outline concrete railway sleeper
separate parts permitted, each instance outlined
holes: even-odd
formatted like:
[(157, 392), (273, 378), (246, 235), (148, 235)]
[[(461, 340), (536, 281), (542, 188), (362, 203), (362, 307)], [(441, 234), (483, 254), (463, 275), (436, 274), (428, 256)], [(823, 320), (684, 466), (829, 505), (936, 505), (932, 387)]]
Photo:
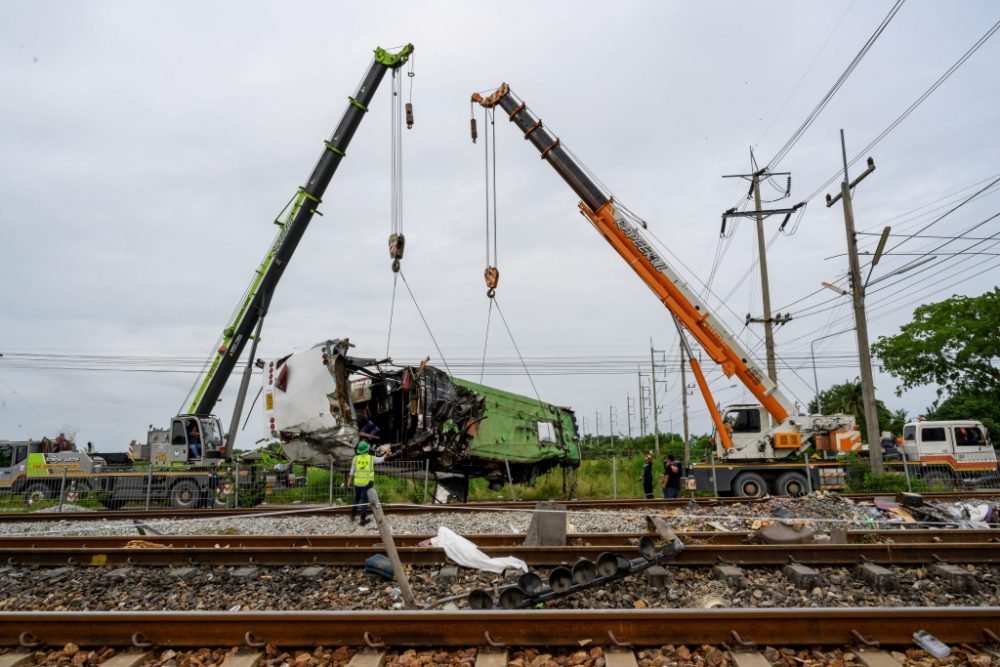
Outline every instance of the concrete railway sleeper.
[[(589, 646), (579, 648), (486, 646), (467, 648), (442, 647), (408, 648), (329, 646), (287, 647), (266, 646), (162, 649), (151, 647), (117, 649), (112, 647), (85, 649), (71, 643), (57, 649), (25, 648), (0, 651), (0, 667), (17, 667), (36, 664), (62, 664), (72, 658), (74, 663), (107, 667), (157, 667), (177, 664), (228, 667), (249, 667), (259, 665), (296, 665), (302, 667), (407, 667), (412, 664), (466, 667), (511, 667), (541, 663), (577, 667), (649, 667), (660, 664), (683, 666), (708, 664), (748, 667), (790, 664), (851, 666), (860, 665), (926, 665), (932, 658), (926, 650), (902, 647), (886, 648), (868, 646), (861, 642), (851, 646), (769, 646), (758, 649), (754, 643), (732, 646), (733, 641), (718, 645), (685, 646), (672, 644), (645, 648)], [(998, 652), (989, 635), (979, 646), (965, 644), (947, 647), (958, 665), (991, 665)]]
[(955, 656), (949, 664), (988, 666), (999, 656), (1000, 609), (954, 607), (901, 609), (721, 610), (623, 610), (599, 613), (575, 611), (385, 612), (158, 613), (0, 614), (0, 665), (11, 667), (41, 663), (130, 667), (140, 664), (250, 665), (281, 664), (365, 667), (428, 665), (491, 667), (553, 664), (570, 667), (614, 667), (666, 665), (754, 665), (795, 664), (859, 666), (936, 664), (914, 642), (915, 635), (933, 638)]

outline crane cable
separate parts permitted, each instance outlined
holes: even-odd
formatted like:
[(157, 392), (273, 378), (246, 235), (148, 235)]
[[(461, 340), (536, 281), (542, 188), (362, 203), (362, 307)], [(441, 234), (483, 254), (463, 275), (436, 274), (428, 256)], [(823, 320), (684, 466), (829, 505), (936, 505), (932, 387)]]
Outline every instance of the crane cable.
[[(403, 233), (403, 190), (402, 167), (402, 121), (403, 117), (402, 94), (402, 82), (397, 69), (392, 69), (391, 129), (391, 211), (390, 234), (388, 242), (389, 253), (392, 260), (393, 282), (386, 347), (386, 357), (389, 353), (400, 266), (405, 247), (405, 237)], [(408, 129), (413, 129), (413, 109), (412, 98), (413, 92), (414, 62), (411, 55), (407, 74), (409, 81), (409, 96), (405, 108), (405, 117)]]
[[(492, 312), (495, 306), (535, 395), (540, 404), (544, 404), (515, 338), (495, 296), (499, 279), (498, 260), (497, 225), (496, 149), (495, 117), (493, 108), (484, 108), (484, 166), (485, 194), (485, 250), (487, 266), (483, 274), (488, 288), (487, 293), (489, 304), (484, 343), (480, 380), (481, 384), (484, 377)], [(474, 114), (471, 124), (473, 143), (477, 137)]]

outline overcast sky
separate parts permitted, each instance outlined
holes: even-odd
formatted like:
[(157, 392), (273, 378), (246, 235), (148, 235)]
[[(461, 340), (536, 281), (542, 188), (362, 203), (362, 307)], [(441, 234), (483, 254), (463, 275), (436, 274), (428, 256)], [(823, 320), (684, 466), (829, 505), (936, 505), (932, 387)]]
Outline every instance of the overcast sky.
[[(731, 239), (719, 246), (720, 213), (745, 200), (746, 184), (719, 176), (750, 171), (749, 147), (767, 164), (822, 98), (893, 5), (889, 2), (394, 3), (270, 2), (31, 2), (0, 4), (0, 231), (0, 439), (38, 438), (65, 430), (106, 450), (118, 450), (176, 414), (197, 374), (188, 360), (206, 358), (274, 235), (273, 218), (310, 172), (377, 46), (415, 45), (414, 128), (404, 133), (405, 275), (447, 360), (458, 375), (479, 381), (486, 323), (483, 145), (469, 142), (469, 93), (508, 82), (550, 129), (669, 247), (668, 260), (701, 292), (722, 249), (708, 302), (761, 359), (760, 325), (743, 326), (745, 314), (762, 314), (753, 222), (740, 221)], [(509, 123), (498, 120), (496, 137), (500, 304), (543, 400), (573, 407), (591, 432), (599, 410), (605, 434), (612, 405), (618, 432), (627, 432), (626, 399), (638, 392), (637, 364), (648, 374), (650, 338), (658, 351), (662, 429), (681, 429), (676, 332), (667, 311), (577, 212), (577, 198)], [(272, 358), (332, 338), (349, 336), (362, 356), (385, 354), (393, 279), (385, 243), (390, 230), (390, 89), (386, 78), (277, 291), (257, 356)], [(912, 234), (1000, 174), (1000, 39), (991, 39), (872, 151), (878, 169), (856, 189), (857, 229)], [(809, 196), (840, 169), (839, 128), (845, 128), (851, 158), (888, 126), (1000, 18), (997, 3), (908, 0), (832, 101), (778, 166), (793, 173), (791, 198), (770, 205), (785, 206)], [(819, 288), (821, 280), (847, 285), (842, 209), (822, 204), (833, 183), (811, 200), (793, 235), (779, 235), (768, 252), (772, 305), (795, 318), (777, 333), (779, 382), (803, 404), (814, 396), (810, 342), (853, 326), (849, 299)], [(947, 256), (869, 288), (871, 338), (895, 334), (916, 306), (958, 294), (977, 295), (997, 285), (1000, 247), (994, 239), (951, 242), (938, 251), (995, 253)], [(429, 357), (444, 366), (406, 290), (400, 283), (389, 352), (399, 362)], [(928, 228), (925, 234), (987, 238), (1000, 232), (998, 219), (968, 230), (998, 211), (996, 187)], [(487, 350), (487, 384), (531, 395), (509, 337), (494, 313)], [(858, 376), (853, 333), (818, 340), (821, 387)], [(895, 379), (876, 373), (877, 394), (890, 407), (919, 415), (935, 397), (934, 386), (895, 396)], [(875, 267), (872, 280), (892, 272), (949, 239), (910, 239)], [(717, 401), (747, 400), (747, 392), (711, 369)], [(710, 429), (704, 404), (697, 394), (690, 398), (692, 432)], [(263, 434), (257, 409), (236, 445), (247, 449)], [(228, 424), (237, 382), (233, 377), (217, 411)], [(864, 236), (861, 249), (872, 250), (878, 236)], [(763, 193), (776, 199), (783, 180)], [(766, 222), (769, 240), (780, 220)]]

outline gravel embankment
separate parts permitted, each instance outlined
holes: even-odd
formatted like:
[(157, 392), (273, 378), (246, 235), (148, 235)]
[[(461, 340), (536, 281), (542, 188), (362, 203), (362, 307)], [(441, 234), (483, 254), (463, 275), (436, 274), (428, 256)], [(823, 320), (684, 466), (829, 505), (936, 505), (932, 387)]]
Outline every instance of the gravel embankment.
[[(818, 529), (840, 526), (850, 529), (885, 529), (910, 525), (893, 513), (875, 508), (871, 503), (857, 503), (835, 496), (813, 496), (801, 498), (774, 498), (758, 503), (719, 504), (712, 506), (694, 504), (659, 508), (647, 512), (627, 510), (586, 510), (569, 512), (567, 517), (569, 532), (629, 532), (646, 530), (645, 513), (657, 514), (667, 519), (679, 530), (751, 530), (759, 527), (761, 521), (794, 518), (813, 522)], [(269, 516), (224, 517), (144, 521), (143, 525), (163, 534), (220, 534), (243, 535), (284, 534), (304, 535), (376, 533), (374, 522), (363, 527), (351, 522), (347, 516), (339, 514), (307, 516), (294, 510), (277, 510)], [(444, 514), (439, 512), (389, 515), (393, 531), (400, 534), (434, 534), (442, 524), (461, 534), (500, 533), (524, 533), (530, 523), (531, 511), (458, 511)], [(35, 535), (138, 535), (136, 523), (129, 520), (102, 520), (80, 521), (0, 522), (0, 536)], [(969, 525), (961, 502), (940, 502), (935, 504), (943, 515), (954, 516), (951, 526)], [(978, 499), (971, 504), (979, 505), (990, 503), (1000, 507), (1000, 498), (987, 501)], [(938, 524), (924, 524), (923, 527), (933, 527)]]
[[(101, 567), (26, 568), (0, 567), (0, 611), (29, 610), (67, 611), (88, 610), (323, 610), (398, 609), (403, 605), (396, 585), (366, 576), (361, 568), (325, 568), (320, 574), (307, 578), (300, 567), (258, 567), (247, 573), (240, 568), (200, 567), (179, 575), (169, 568), (131, 568), (125, 571)], [(889, 568), (898, 575), (899, 588), (883, 594), (856, 578), (850, 568), (817, 568), (822, 583), (809, 591), (798, 589), (776, 568), (745, 568), (747, 587), (738, 591), (713, 578), (711, 568), (667, 568), (667, 584), (654, 588), (639, 574), (546, 603), (546, 607), (567, 609), (732, 607), (745, 608), (799, 607), (986, 606), (1000, 606), (1000, 566), (969, 567), (979, 586), (975, 592), (959, 592), (924, 568)], [(411, 586), (418, 601), (427, 604), (451, 596), (463, 595), (475, 588), (496, 590), (516, 582), (516, 576), (503, 576), (460, 568), (458, 580), (448, 584), (437, 580), (434, 568), (409, 567)], [(539, 568), (536, 572), (546, 581), (549, 570)], [(465, 606), (464, 598), (456, 603), (460, 608)]]

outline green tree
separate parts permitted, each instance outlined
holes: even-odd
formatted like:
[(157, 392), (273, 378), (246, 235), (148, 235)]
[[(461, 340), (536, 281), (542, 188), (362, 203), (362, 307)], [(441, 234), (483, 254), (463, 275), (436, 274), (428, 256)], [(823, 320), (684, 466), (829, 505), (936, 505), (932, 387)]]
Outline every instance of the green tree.
[[(815, 398), (809, 402), (809, 412), (814, 413), (822, 412), (826, 414), (840, 412), (853, 415), (857, 421), (859, 430), (864, 438), (867, 432), (867, 425), (864, 414), (862, 386), (859, 378), (835, 385), (819, 393), (819, 406)], [(907, 414), (905, 410), (891, 411), (881, 400), (876, 400), (876, 406), (880, 431), (890, 431), (895, 434), (901, 434), (903, 426), (907, 420)]]
[(1000, 444), (1000, 403), (995, 394), (990, 394), (983, 392), (961, 392), (947, 398), (942, 402), (935, 401), (927, 410), (926, 418), (936, 420), (963, 419), (973, 419), (981, 421), (989, 430), (995, 446)]
[(998, 394), (1000, 389), (1000, 286), (978, 297), (955, 296), (944, 301), (920, 306), (914, 312), (913, 321), (901, 327), (899, 335), (881, 338), (871, 347), (881, 362), (883, 369), (901, 381), (896, 393), (922, 385), (936, 384), (954, 396), (965, 392)]

